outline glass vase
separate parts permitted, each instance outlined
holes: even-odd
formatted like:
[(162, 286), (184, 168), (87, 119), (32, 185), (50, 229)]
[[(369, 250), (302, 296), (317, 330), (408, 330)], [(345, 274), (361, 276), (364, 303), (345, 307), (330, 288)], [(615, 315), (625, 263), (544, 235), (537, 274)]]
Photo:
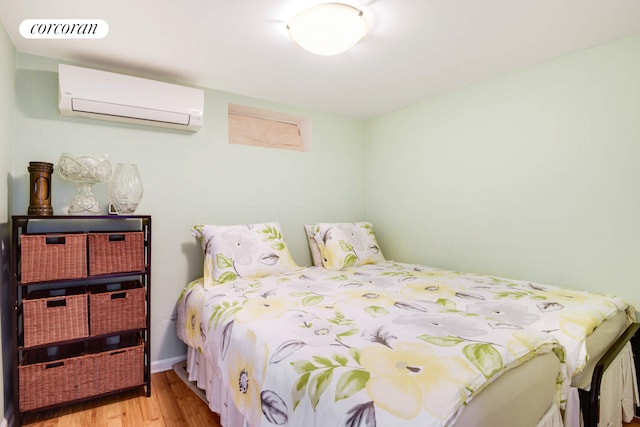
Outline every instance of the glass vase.
[(133, 214), (142, 199), (143, 193), (143, 185), (136, 165), (131, 163), (118, 163), (114, 174), (109, 186), (109, 195), (112, 207), (117, 214)]

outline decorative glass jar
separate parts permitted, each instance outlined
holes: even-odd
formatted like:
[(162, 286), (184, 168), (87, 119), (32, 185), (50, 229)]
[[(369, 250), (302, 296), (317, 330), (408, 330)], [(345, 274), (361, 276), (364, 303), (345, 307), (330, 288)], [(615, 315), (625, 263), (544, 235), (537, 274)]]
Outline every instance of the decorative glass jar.
[(111, 177), (112, 171), (111, 164), (107, 156), (101, 158), (97, 158), (89, 156), (78, 156), (67, 153), (63, 153), (60, 158), (58, 164), (58, 171), (63, 179), (77, 184), (77, 191), (75, 196), (69, 205), (68, 212), (71, 215), (97, 215), (101, 213), (100, 204), (93, 194), (92, 189), (94, 184), (106, 181)]
[(130, 163), (118, 163), (116, 167), (115, 172), (109, 186), (109, 194), (111, 206), (117, 214), (133, 214), (142, 199), (143, 193), (143, 185), (136, 164)]

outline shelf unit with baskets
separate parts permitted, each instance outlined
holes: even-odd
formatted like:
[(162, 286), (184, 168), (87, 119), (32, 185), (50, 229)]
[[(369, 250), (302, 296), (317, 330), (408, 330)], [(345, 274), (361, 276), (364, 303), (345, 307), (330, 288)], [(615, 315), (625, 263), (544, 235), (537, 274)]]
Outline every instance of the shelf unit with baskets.
[(11, 237), (11, 295), (15, 310), (12, 316), (12, 332), (14, 390), (17, 426), (21, 425), (24, 414), (142, 387), (146, 389), (147, 397), (151, 394), (150, 352), (151, 250), (151, 215), (113, 216), (24, 216), (12, 216)]

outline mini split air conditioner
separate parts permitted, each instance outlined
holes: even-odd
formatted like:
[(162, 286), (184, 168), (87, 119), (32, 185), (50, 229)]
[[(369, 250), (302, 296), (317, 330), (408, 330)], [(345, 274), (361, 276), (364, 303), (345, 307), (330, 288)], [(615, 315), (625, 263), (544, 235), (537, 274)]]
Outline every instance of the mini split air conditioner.
[(203, 115), (204, 95), (202, 90), (168, 83), (108, 72), (60, 64), (59, 69), (59, 109), (64, 116), (80, 116), (99, 119), (195, 131), (203, 126)]

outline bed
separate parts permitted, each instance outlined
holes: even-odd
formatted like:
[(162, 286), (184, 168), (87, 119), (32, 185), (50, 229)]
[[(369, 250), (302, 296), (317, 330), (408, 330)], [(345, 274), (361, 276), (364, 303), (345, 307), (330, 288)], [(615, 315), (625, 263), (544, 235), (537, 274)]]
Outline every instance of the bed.
[[(592, 365), (633, 322), (635, 310), (618, 298), (497, 277), (455, 272), (385, 260), (369, 223), (319, 224), (307, 228), (315, 267), (298, 268), (289, 252), (277, 222), (239, 226), (196, 225), (194, 232), (200, 239), (205, 254), (204, 277), (188, 284), (179, 299), (178, 335), (188, 346), (188, 368), (190, 375), (206, 391), (211, 409), (219, 413), (224, 426), (297, 425), (399, 426), (498, 425), (561, 425), (560, 408), (571, 426), (576, 422), (577, 387), (589, 390)], [(630, 353), (628, 345), (621, 353)]]

